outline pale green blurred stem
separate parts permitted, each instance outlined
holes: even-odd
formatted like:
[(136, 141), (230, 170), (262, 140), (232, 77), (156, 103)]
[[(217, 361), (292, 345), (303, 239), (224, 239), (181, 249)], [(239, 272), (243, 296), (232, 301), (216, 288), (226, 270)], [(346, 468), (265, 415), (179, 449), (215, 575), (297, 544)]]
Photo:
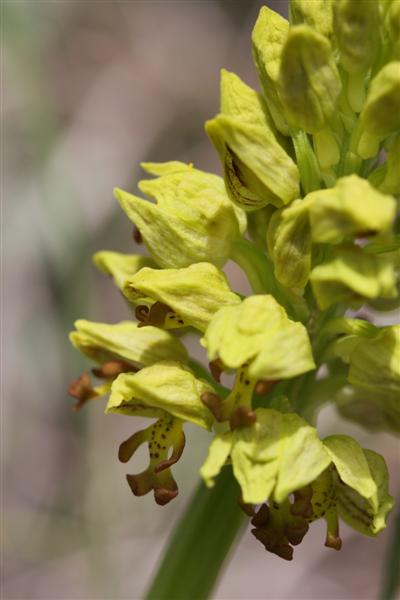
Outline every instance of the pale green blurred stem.
[(262, 250), (246, 239), (240, 238), (235, 241), (232, 247), (231, 255), (231, 259), (239, 265), (245, 273), (254, 294), (260, 294), (271, 293), (275, 288), (275, 281), (272, 264)]
[(300, 321), (305, 322), (307, 318), (306, 304), (304, 300), (279, 284), (275, 277), (273, 264), (270, 258), (265, 254), (261, 248), (248, 240), (241, 238), (236, 240), (233, 244), (231, 252), (231, 259), (239, 265), (246, 275), (253, 293), (256, 294), (272, 294), (279, 303), (284, 306), (288, 313)]
[(382, 590), (380, 596), (380, 600), (395, 600), (399, 597), (400, 587), (400, 512), (398, 510), (392, 532), (392, 538), (387, 551), (383, 569), (383, 581)]
[(317, 159), (311, 145), (307, 135), (303, 130), (298, 129), (294, 129), (290, 131), (296, 156), (296, 161), (299, 169), (303, 195), (305, 195), (320, 188), (321, 176)]
[(244, 515), (237, 502), (239, 488), (232, 474), (230, 467), (225, 467), (218, 478), (215, 487), (210, 490), (200, 483), (169, 541), (156, 576), (146, 596), (147, 600), (202, 600), (208, 598), (217, 580), (230, 549), (245, 522)]

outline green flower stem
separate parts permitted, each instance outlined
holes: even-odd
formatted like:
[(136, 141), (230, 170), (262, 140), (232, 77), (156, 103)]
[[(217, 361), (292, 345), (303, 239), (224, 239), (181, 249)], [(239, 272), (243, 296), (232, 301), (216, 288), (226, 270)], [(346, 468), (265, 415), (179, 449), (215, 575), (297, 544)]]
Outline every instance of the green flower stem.
[(185, 512), (178, 523), (167, 546), (157, 574), (146, 596), (147, 600), (199, 600), (208, 598), (221, 571), (222, 566), (235, 539), (244, 525), (245, 516), (239, 507), (237, 501), (240, 491), (230, 467), (225, 467), (217, 480), (214, 488), (208, 490), (203, 483), (199, 484)]
[(254, 294), (274, 293), (276, 285), (272, 264), (262, 250), (261, 250), (251, 242), (243, 238), (238, 238), (233, 244), (231, 255), (231, 259), (239, 265), (245, 273)]
[(400, 512), (398, 512), (394, 526), (394, 530), (392, 533), (392, 540), (387, 550), (386, 559), (384, 563), (384, 571), (383, 586), (380, 597), (380, 600), (394, 600), (398, 597), (398, 593), (400, 590), (400, 571), (399, 567), (400, 563)]
[(321, 177), (317, 160), (307, 135), (303, 130), (292, 130), (291, 134), (295, 151), (297, 163), (300, 174), (302, 187), (304, 195), (320, 188), (320, 181)]
[(273, 264), (269, 257), (257, 246), (253, 243), (244, 238), (235, 240), (231, 252), (231, 259), (239, 265), (245, 273), (247, 277), (254, 294), (271, 294), (287, 311), (290, 315), (303, 322), (307, 320), (308, 311), (306, 303), (302, 297), (295, 294), (288, 289), (279, 284), (275, 277)]

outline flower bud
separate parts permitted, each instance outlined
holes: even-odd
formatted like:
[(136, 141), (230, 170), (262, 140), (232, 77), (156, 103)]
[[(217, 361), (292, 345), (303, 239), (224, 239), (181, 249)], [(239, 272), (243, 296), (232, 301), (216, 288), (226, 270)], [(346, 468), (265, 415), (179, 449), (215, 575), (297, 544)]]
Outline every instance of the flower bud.
[(396, 202), (392, 197), (379, 192), (372, 187), (369, 182), (355, 175), (351, 175), (338, 180), (334, 188), (314, 192), (306, 198), (312, 198), (309, 210), (312, 239), (314, 243), (329, 243), (336, 244), (352, 236), (369, 237), (390, 231), (394, 222), (396, 211)]
[(305, 24), (329, 39), (331, 38), (333, 33), (332, 22), (333, 17), (332, 12), (332, 5), (334, 5), (334, 0), (290, 0), (289, 7), (289, 13), (291, 25)]
[(338, 179), (335, 187), (316, 191), (309, 194), (303, 199), (293, 202), (290, 206), (275, 212), (270, 220), (267, 235), (269, 253), (274, 263), (275, 276), (284, 285), (291, 288), (303, 288), (308, 281), (311, 264), (312, 243), (325, 244), (338, 244), (351, 237), (369, 237), (390, 232), (394, 222), (396, 210), (395, 200), (390, 196), (382, 194), (372, 187), (369, 182), (355, 175)]
[(369, 536), (374, 536), (386, 526), (386, 518), (393, 506), (393, 499), (388, 493), (388, 477), (386, 464), (381, 456), (370, 450), (364, 449), (351, 437), (344, 435), (333, 435), (324, 439), (324, 447), (330, 456), (335, 467), (333, 474), (333, 482), (336, 489), (338, 513), (343, 520), (354, 529)]
[(309, 220), (309, 201), (304, 199), (295, 201), (288, 207), (275, 212), (269, 223), (267, 235), (268, 250), (274, 264), (274, 273), (279, 282), (289, 288), (303, 288), (307, 283), (311, 267), (311, 236)]
[(162, 268), (184, 267), (196, 262), (207, 261), (222, 267), (229, 258), (232, 242), (240, 235), (239, 222), (231, 202), (226, 194), (223, 181), (217, 176), (200, 171), (182, 163), (173, 162), (160, 165), (144, 164), (144, 168), (150, 172), (161, 174), (157, 179), (139, 182), (139, 186), (142, 191), (156, 199), (157, 205), (118, 189), (115, 190), (115, 194), (126, 214), (136, 224), (149, 251), (156, 263)]
[(375, 508), (377, 504), (377, 488), (375, 483), (371, 477), (366, 458), (360, 445), (352, 437), (345, 435), (332, 435), (324, 439), (323, 443), (343, 483), (349, 486), (365, 498), (370, 500)]
[(376, 485), (377, 490), (376, 503), (372, 503), (370, 499), (366, 499), (362, 494), (355, 493), (339, 481), (337, 481), (337, 488), (339, 512), (341, 518), (352, 528), (368, 536), (375, 536), (386, 527), (386, 519), (393, 507), (394, 501), (393, 497), (388, 493), (388, 472), (386, 464), (382, 456), (369, 449), (364, 449), (363, 451), (368, 463), (369, 470), (372, 478)]
[(367, 0), (336, 0), (333, 3), (333, 24), (336, 40), (340, 54), (340, 60), (345, 70), (350, 73), (365, 72), (370, 68), (377, 55), (379, 40), (379, 24), (380, 19), (378, 3)]
[(289, 119), (292, 124), (303, 129), (309, 133), (316, 133), (326, 128), (333, 117), (337, 107), (337, 103), (341, 88), (341, 82), (332, 53), (331, 46), (326, 38), (305, 25), (299, 25), (291, 28), (282, 52), (280, 70), (280, 83), (281, 97)]
[(400, 325), (394, 325), (381, 328), (376, 328), (376, 334), (372, 337), (359, 336), (351, 352), (348, 361), (350, 366), (348, 376), (348, 382), (357, 387), (361, 387), (378, 393), (381, 392), (399, 397), (400, 393)]
[(374, 255), (366, 252), (357, 246), (341, 245), (334, 249), (327, 260), (313, 269), (310, 276), (313, 291), (320, 309), (324, 310), (336, 303), (344, 303), (353, 308), (358, 308), (368, 299), (381, 297), (386, 298), (393, 298), (397, 296), (395, 271), (392, 261), (383, 255)]
[(385, 65), (371, 81), (366, 102), (360, 116), (360, 124), (362, 133), (358, 142), (357, 153), (364, 159), (372, 157), (379, 151), (379, 143), (388, 136), (400, 129), (400, 61), (394, 61)]
[(260, 97), (234, 74), (222, 70), (221, 77), (221, 113), (206, 123), (206, 131), (218, 152), (224, 169), (224, 178), (227, 191), (232, 201), (245, 210), (255, 210), (270, 203), (276, 206), (286, 204), (299, 195), (299, 174), (296, 165), (277, 140), (272, 130), (270, 120)]
[(397, 396), (374, 387), (374, 391), (361, 387), (352, 386), (346, 383), (338, 392), (334, 398), (335, 404), (341, 416), (352, 421), (370, 431), (375, 432), (385, 431), (396, 435), (400, 435), (400, 408)]
[(279, 96), (278, 82), (282, 49), (289, 31), (289, 22), (277, 13), (263, 5), (260, 12), (252, 33), (253, 55), (255, 64), (258, 71), (259, 77), (265, 96), (268, 108), (277, 129), (284, 135), (288, 136), (290, 132), (288, 124), (285, 118), (282, 102)]

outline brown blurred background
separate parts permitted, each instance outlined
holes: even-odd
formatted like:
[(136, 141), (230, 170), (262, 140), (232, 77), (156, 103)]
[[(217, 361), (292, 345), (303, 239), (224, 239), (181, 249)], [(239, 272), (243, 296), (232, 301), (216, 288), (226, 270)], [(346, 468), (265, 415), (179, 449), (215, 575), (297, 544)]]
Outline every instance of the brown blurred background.
[[(251, 30), (262, 2), (251, 0), (170, 0), (150, 1), (56, 0), (2, 0), (2, 129), (4, 292), (2, 363), (4, 368), (2, 413), (3, 507), (3, 600), (121, 600), (142, 598), (165, 542), (197, 481), (197, 471), (206, 453), (209, 435), (189, 427), (187, 449), (175, 472), (181, 488), (178, 500), (160, 509), (150, 496), (134, 499), (124, 479), (126, 468), (117, 462), (117, 445), (141, 424), (121, 416), (104, 416), (100, 403), (73, 415), (66, 387), (88, 364), (69, 346), (67, 335), (77, 317), (116, 322), (130, 315), (115, 288), (92, 268), (91, 254), (99, 248), (135, 252), (130, 225), (113, 198), (112, 189), (117, 185), (133, 191), (140, 174), (139, 161), (182, 160), (219, 173), (217, 157), (205, 135), (202, 123), (218, 111), (220, 67), (233, 70), (249, 83), (258, 86), (251, 58)], [(289, 564), (266, 552), (246, 533), (234, 551), (213, 597), (220, 599), (378, 599), (389, 530), (372, 541), (343, 528), (344, 547), (340, 554), (323, 548), (324, 525), (318, 522), (295, 553), (295, 560)], [(398, 447), (389, 435), (371, 435), (340, 420), (331, 408), (323, 412), (320, 428), (323, 434), (340, 431), (354, 434), (363, 445), (384, 453), (392, 471), (392, 494), (399, 486)], [(286, 0), (269, 1), (269, 6), (286, 14)], [(235, 288), (244, 284), (236, 269), (231, 272)], [(129, 470), (137, 471), (145, 460), (144, 452)]]

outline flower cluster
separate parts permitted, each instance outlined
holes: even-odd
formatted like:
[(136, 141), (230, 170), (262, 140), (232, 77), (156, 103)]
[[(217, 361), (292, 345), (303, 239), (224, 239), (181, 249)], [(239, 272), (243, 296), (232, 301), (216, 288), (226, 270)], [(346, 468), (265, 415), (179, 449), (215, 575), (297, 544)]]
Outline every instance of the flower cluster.
[[(153, 178), (140, 181), (138, 187), (151, 201), (116, 188), (115, 195), (148, 251), (148, 257), (106, 251), (95, 254), (94, 264), (113, 279), (132, 311), (132, 320), (110, 325), (79, 320), (70, 338), (75, 347), (97, 363), (92, 375), (103, 382), (96, 386), (87, 371), (69, 387), (78, 409), (91, 399), (109, 395), (105, 413), (147, 417), (154, 422), (121, 444), (118, 458), (127, 463), (141, 444), (149, 446), (149, 465), (142, 473), (126, 476), (132, 492), (138, 496), (153, 492), (157, 504), (167, 504), (179, 491), (171, 470), (185, 448), (184, 425), (187, 421), (214, 433), (200, 475), (210, 488), (221, 470), (230, 467), (241, 488), (240, 506), (252, 518), (253, 534), (268, 550), (288, 560), (314, 520), (327, 520), (326, 546), (340, 549), (339, 518), (361, 533), (373, 536), (383, 529), (394, 501), (388, 493), (388, 472), (383, 458), (347, 435), (336, 434), (320, 440), (315, 424), (318, 409), (327, 402), (335, 403), (341, 414), (369, 428), (400, 432), (400, 325), (378, 327), (371, 323), (371, 309), (382, 311), (399, 308), (400, 230), (396, 214), (400, 192), (400, 2), (388, 0), (290, 0), (289, 21), (263, 6), (252, 34), (254, 59), (263, 93), (254, 91), (233, 73), (221, 71), (221, 113), (206, 123), (206, 130), (221, 159), (223, 179), (178, 161), (141, 165)], [(222, 268), (232, 259), (245, 271), (254, 294), (245, 298), (234, 292)], [(190, 358), (182, 340), (187, 332), (197, 335), (209, 358), (209, 371)], [(223, 372), (235, 375), (231, 390), (220, 384)]]

